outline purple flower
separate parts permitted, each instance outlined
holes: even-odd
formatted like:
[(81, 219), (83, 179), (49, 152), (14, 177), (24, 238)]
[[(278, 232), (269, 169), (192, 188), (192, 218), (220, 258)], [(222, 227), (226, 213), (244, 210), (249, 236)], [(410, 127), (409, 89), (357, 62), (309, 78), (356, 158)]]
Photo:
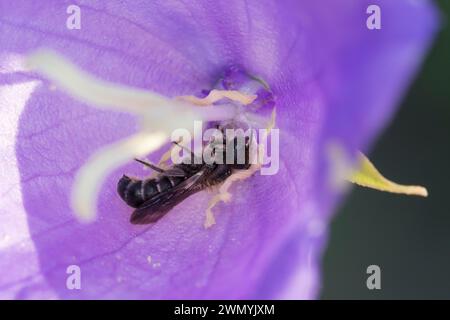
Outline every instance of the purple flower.
[[(422, 59), (436, 28), (436, 13), (429, 1), (236, 1), (229, 0), (188, 2), (146, 1), (75, 1), (81, 9), (81, 30), (66, 28), (66, 8), (71, 4), (58, 1), (13, 1), (0, 3), (0, 110), (2, 122), (0, 145), (2, 180), (0, 186), (0, 298), (316, 298), (320, 288), (319, 269), (329, 219), (340, 194), (328, 186), (329, 167), (326, 149), (330, 142), (336, 142), (347, 152), (366, 149), (389, 119)], [(240, 81), (227, 71), (236, 67), (265, 81), (273, 94), (273, 101), (264, 100), (263, 105), (277, 108), (277, 126), (280, 130), (280, 171), (274, 176), (257, 175), (232, 187), (232, 202), (216, 206), (216, 225), (208, 229), (203, 228), (204, 214), (211, 195), (203, 191), (189, 198), (154, 225), (136, 226), (129, 223), (130, 210), (116, 194), (117, 181), (125, 171), (142, 176), (142, 167), (131, 163), (109, 175), (100, 192), (97, 220), (90, 224), (79, 224), (70, 207), (70, 194), (76, 172), (98, 148), (133, 134), (136, 130), (136, 120), (128, 114), (94, 109), (72, 98), (46, 80), (22, 69), (19, 60), (40, 47), (50, 48), (67, 57), (78, 66), (102, 79), (155, 92), (167, 97), (194, 95), (213, 89), (220, 79)], [(382, 9), (382, 29), (368, 30), (366, 8), (373, 2)], [(69, 290), (66, 285), (67, 267), (78, 265), (81, 271), (81, 290)], [(158, 160), (155, 152), (150, 158)]]

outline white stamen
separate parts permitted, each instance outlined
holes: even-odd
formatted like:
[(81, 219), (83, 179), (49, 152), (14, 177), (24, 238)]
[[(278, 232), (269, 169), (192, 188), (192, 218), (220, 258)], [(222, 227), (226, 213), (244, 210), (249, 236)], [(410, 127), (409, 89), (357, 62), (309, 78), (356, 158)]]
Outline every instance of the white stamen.
[(73, 209), (81, 221), (90, 222), (96, 217), (96, 200), (102, 184), (109, 173), (121, 165), (126, 164), (132, 157), (142, 157), (158, 149), (167, 141), (168, 135), (163, 132), (148, 133), (142, 132), (116, 143), (104, 147), (95, 153), (80, 170), (76, 176), (71, 200)]
[(233, 101), (238, 102), (244, 105), (247, 105), (253, 102), (257, 97), (256, 95), (247, 95), (235, 90), (220, 90), (214, 89), (207, 96), (203, 98), (199, 98), (195, 96), (182, 96), (178, 97), (179, 100), (183, 100), (199, 106), (206, 106), (211, 105), (216, 102), (222, 99), (227, 98)]
[[(80, 170), (76, 176), (71, 199), (73, 209), (81, 221), (92, 221), (96, 215), (96, 200), (102, 184), (107, 175), (116, 168), (126, 163), (131, 159), (143, 157), (161, 147), (169, 138), (170, 133), (173, 129), (180, 128), (193, 129), (194, 120), (213, 121), (221, 121), (235, 118), (239, 112), (239, 108), (232, 104), (201, 108), (185, 101), (168, 98), (153, 92), (104, 81), (82, 70), (60, 55), (49, 50), (40, 50), (29, 56), (27, 60), (27, 65), (52, 81), (52, 85), (97, 108), (128, 112), (139, 117), (141, 128), (140, 133), (114, 144), (104, 147), (91, 157), (88, 161)], [(213, 91), (212, 95), (207, 99), (209, 103), (223, 97), (233, 100), (249, 103), (256, 97), (235, 92)]]
[(170, 99), (152, 92), (129, 87), (100, 80), (82, 70), (60, 55), (48, 50), (39, 50), (28, 57), (28, 65), (34, 70), (44, 75), (62, 89), (73, 96), (87, 103), (97, 107), (129, 112), (140, 114), (146, 114), (151, 107), (158, 107), (173, 108), (173, 106), (179, 104)]
[(237, 109), (227, 106), (201, 109), (176, 99), (167, 98), (154, 92), (121, 85), (101, 80), (79, 68), (68, 60), (53, 51), (42, 49), (28, 56), (27, 63), (29, 67), (47, 77), (60, 89), (65, 91), (74, 97), (94, 107), (132, 113), (139, 115), (151, 120), (151, 126), (152, 130), (161, 129), (187, 127), (191, 126), (194, 120), (202, 120), (207, 121), (211, 119), (220, 120), (234, 118)]

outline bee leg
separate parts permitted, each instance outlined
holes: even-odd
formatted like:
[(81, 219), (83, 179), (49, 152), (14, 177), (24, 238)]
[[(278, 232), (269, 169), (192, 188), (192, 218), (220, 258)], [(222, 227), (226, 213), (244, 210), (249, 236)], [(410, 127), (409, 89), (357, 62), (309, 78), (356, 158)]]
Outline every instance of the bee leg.
[(144, 165), (145, 166), (150, 168), (160, 173), (163, 173), (164, 171), (164, 170), (146, 161), (138, 159), (133, 159), (136, 161)]
[(219, 202), (223, 202), (225, 203), (230, 201), (231, 199), (231, 193), (230, 193), (226, 191), (225, 192), (221, 191), (220, 187), (219, 190), (217, 194), (213, 196), (213, 197), (209, 202), (208, 206), (206, 210), (206, 218), (204, 224), (204, 226), (206, 229), (211, 227), (212, 226), (216, 223), (215, 220), (214, 214), (212, 210)]
[(254, 173), (260, 169), (260, 165), (252, 165), (249, 169), (245, 170), (240, 170), (234, 173), (226, 179), (220, 187), (219, 186), (218, 192), (210, 201), (206, 210), (206, 218), (204, 224), (204, 228), (209, 228), (215, 224), (215, 218), (212, 209), (220, 202), (228, 203), (231, 200), (232, 194), (228, 191), (229, 189), (235, 181), (242, 181), (251, 177)]
[[(256, 171), (260, 170), (263, 163), (264, 148), (264, 144), (257, 144), (257, 142), (250, 139), (249, 143), (250, 147), (255, 142), (258, 152), (256, 160), (256, 163), (251, 165), (247, 170), (240, 170), (234, 173), (226, 179), (224, 183), (219, 187), (219, 191), (210, 201), (208, 207), (206, 211), (206, 219), (204, 225), (205, 228), (208, 228), (215, 224), (215, 218), (212, 209), (220, 202), (229, 202), (231, 199), (231, 195), (228, 191), (234, 181), (243, 180), (248, 178), (253, 175)], [(271, 120), (270, 121), (266, 128), (268, 132), (274, 127), (275, 123), (275, 107), (272, 112)]]

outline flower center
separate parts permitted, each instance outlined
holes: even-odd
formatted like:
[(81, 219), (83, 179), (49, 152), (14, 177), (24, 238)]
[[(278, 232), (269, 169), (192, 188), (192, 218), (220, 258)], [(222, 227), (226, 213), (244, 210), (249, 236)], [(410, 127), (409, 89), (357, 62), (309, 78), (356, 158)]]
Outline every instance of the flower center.
[(249, 75), (240, 68), (236, 66), (233, 66), (226, 69), (223, 78), (219, 82), (218, 86), (226, 90), (236, 90), (244, 94), (257, 96), (250, 106), (253, 111), (260, 110), (271, 110), (275, 105), (274, 97), (267, 83), (263, 80), (257, 77)]
[(228, 105), (232, 104), (237, 110), (236, 115), (230, 119), (219, 121), (219, 124), (228, 124), (232, 122), (235, 128), (241, 125), (250, 125), (256, 127), (266, 127), (267, 117), (272, 112), (275, 105), (274, 97), (269, 87), (266, 82), (259, 78), (248, 74), (241, 68), (237, 66), (232, 66), (227, 68), (212, 90), (202, 90), (200, 98), (196, 96), (182, 96), (177, 98), (198, 106), (223, 105)]
[(76, 215), (83, 221), (92, 221), (96, 216), (96, 200), (102, 184), (107, 175), (120, 166), (135, 158), (141, 158), (158, 149), (168, 142), (171, 132), (178, 128), (192, 129), (195, 120), (210, 122), (229, 123), (236, 127), (242, 124), (261, 127), (266, 121), (254, 111), (274, 106), (273, 97), (267, 85), (257, 78), (247, 75), (242, 69), (235, 67), (229, 68), (213, 90), (204, 92), (205, 97), (185, 96), (171, 99), (149, 91), (106, 82), (98, 79), (77, 67), (57, 53), (47, 50), (41, 50), (29, 56), (27, 60), (29, 66), (49, 79), (60, 89), (80, 100), (94, 107), (131, 113), (139, 118), (142, 129), (132, 136), (102, 148), (95, 153), (78, 172), (75, 178), (71, 200)]

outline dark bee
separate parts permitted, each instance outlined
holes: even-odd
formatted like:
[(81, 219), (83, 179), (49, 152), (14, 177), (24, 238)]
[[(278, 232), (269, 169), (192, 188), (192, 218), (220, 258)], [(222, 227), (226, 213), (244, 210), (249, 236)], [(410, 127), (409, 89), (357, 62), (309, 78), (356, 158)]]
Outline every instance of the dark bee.
[[(215, 150), (222, 148), (223, 161), (212, 161), (212, 163), (207, 163), (202, 159), (200, 164), (183, 164), (176, 164), (165, 170), (144, 161), (136, 159), (137, 161), (158, 172), (156, 178), (142, 179), (131, 178), (125, 175), (119, 180), (117, 188), (120, 197), (131, 207), (136, 208), (132, 214), (130, 220), (131, 224), (147, 224), (156, 222), (174, 207), (188, 197), (208, 187), (214, 186), (223, 182), (236, 170), (246, 170), (250, 168), (249, 155), (249, 139), (246, 138), (244, 146), (239, 147), (238, 140), (235, 136), (227, 145), (225, 135), (220, 143), (216, 144)], [(226, 164), (226, 150), (231, 146), (234, 150), (234, 162), (231, 164)], [(239, 153), (244, 149), (244, 163), (238, 164), (237, 157)], [(191, 151), (191, 160), (194, 160), (195, 156)]]

